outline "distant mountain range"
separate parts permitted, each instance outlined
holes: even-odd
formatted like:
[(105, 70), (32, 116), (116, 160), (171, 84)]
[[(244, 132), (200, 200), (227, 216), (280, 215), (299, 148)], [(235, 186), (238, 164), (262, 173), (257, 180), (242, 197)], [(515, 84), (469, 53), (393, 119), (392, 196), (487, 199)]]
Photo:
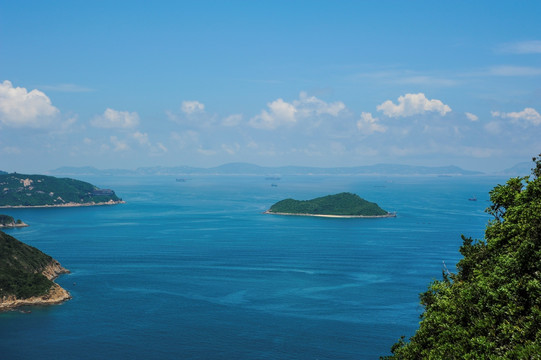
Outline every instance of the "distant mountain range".
[(203, 168), (186, 166), (170, 167), (142, 167), (135, 170), (117, 169), (108, 169), (102, 170), (91, 167), (63, 167), (52, 170), (47, 174), (56, 175), (104, 175), (108, 176), (131, 175), (163, 175), (174, 176), (197, 175), (247, 175), (270, 176), (299, 175), (440, 175), (444, 176), (471, 175), (479, 175), (483, 174), (482, 172), (465, 170), (456, 166), (445, 166), (439, 167), (417, 166), (394, 164), (379, 164), (367, 166), (326, 168), (314, 167), (293, 166), (271, 167), (260, 166), (247, 163), (230, 163), (219, 166), (208, 168)]

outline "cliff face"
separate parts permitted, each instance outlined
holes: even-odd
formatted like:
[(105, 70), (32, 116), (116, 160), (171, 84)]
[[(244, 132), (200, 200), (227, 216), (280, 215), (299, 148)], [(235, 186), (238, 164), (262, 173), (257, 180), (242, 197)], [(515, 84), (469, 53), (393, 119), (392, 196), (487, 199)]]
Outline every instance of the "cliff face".
[(61, 266), (61, 264), (57, 261), (53, 259), (44, 269), (41, 273), (45, 276), (50, 280), (54, 280), (56, 278), (60, 275), (69, 273), (69, 270), (68, 270)]
[(59, 262), (35, 248), (27, 245), (0, 231), (0, 311), (23, 305), (55, 304), (72, 298), (68, 292), (52, 281), (61, 274), (70, 273)]
[(37, 305), (46, 305), (57, 304), (65, 301), (71, 299), (71, 295), (64, 289), (54, 282), (48, 293), (44, 295), (27, 298), (23, 299), (18, 299), (15, 295), (4, 296), (0, 301), (0, 311), (10, 310), (11, 309), (22, 306)]

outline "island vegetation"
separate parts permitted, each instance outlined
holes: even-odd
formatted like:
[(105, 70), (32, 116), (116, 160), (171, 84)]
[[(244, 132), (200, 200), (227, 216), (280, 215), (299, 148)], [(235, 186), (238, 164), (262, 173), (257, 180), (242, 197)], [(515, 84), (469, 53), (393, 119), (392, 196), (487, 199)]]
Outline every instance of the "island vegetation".
[(58, 178), (50, 176), (40, 175), (27, 175), (12, 173), (10, 174), (0, 174), (0, 207), (27, 207), (50, 206), (73, 206), (90, 205), (113, 204), (121, 203), (123, 200), (116, 196), (113, 190), (107, 189), (100, 189), (90, 183), (68, 178)]
[(8, 215), (0, 214), (0, 228), (24, 227), (28, 225), (23, 222), (19, 219), (15, 221), (13, 217)]
[(475, 240), (463, 236), (463, 244), (459, 250), (463, 257), (457, 264), (457, 273), (452, 273), (443, 268), (443, 280), (433, 281), (425, 292), (419, 296), (424, 309), (418, 330), (407, 342), (403, 336), (392, 348), (393, 355), (383, 359), (539, 359), (541, 351), (541, 154), (533, 159), (535, 165), (530, 176), (512, 178), (503, 185), (496, 186), (490, 193), (491, 205), (486, 211), (494, 217), (487, 226), (483, 240)]
[(0, 311), (23, 305), (34, 304), (43, 304), (60, 302), (70, 298), (69, 294), (55, 283), (52, 280), (60, 274), (69, 272), (50, 256), (33, 247), (25, 244), (0, 230)]
[(322, 216), (351, 217), (390, 217), (395, 215), (384, 210), (375, 203), (367, 201), (355, 194), (347, 192), (320, 197), (310, 200), (300, 200), (288, 199), (282, 200), (274, 204), (266, 213), (270, 214), (293, 215)]

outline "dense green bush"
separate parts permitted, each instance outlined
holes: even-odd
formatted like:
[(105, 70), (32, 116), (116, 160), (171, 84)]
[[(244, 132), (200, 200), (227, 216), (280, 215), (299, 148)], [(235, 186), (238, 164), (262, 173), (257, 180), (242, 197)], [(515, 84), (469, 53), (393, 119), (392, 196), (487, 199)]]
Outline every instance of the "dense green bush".
[(407, 343), (403, 338), (392, 347), (392, 355), (386, 359), (541, 359), (541, 159), (534, 157), (535, 166), (530, 177), (511, 178), (505, 185), (498, 185), (490, 193), (492, 205), (486, 210), (495, 217), (487, 226), (484, 240), (474, 240), (464, 237), (460, 253), (464, 256), (457, 265), (457, 274), (443, 272), (443, 280), (432, 282), (427, 291), (419, 297), (424, 308), (419, 328)]

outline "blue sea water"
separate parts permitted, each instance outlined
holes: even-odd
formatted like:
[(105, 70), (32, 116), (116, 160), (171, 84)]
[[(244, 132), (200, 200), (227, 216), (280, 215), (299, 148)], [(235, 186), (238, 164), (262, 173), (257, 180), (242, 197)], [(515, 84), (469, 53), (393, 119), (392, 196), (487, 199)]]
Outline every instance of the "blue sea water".
[[(432, 280), (441, 278), (443, 263), (452, 271), (460, 256), (461, 234), (481, 239), (489, 217), (484, 211), (488, 204), (488, 191), (506, 179), (490, 177), (377, 177), (293, 176), (281, 178), (275, 187), (262, 177), (218, 176), (195, 176), (184, 182), (176, 182), (173, 177), (79, 177), (101, 187), (114, 189), (127, 203), (122, 205), (99, 207), (7, 210), (2, 211), (31, 224), (28, 228), (8, 230), (10, 234), (58, 259), (72, 274), (60, 276), (57, 282), (72, 294), (74, 299), (56, 306), (30, 308), (31, 313), (8, 312), (0, 314), (0, 359), (374, 359), (390, 353), (390, 347), (402, 335), (411, 336), (417, 327), (421, 311), (418, 296)], [(353, 192), (397, 214), (397, 218), (377, 219), (337, 219), (267, 215), (261, 214), (275, 202), (285, 198), (307, 199), (344, 191)], [(478, 201), (467, 201), (475, 195)]]

